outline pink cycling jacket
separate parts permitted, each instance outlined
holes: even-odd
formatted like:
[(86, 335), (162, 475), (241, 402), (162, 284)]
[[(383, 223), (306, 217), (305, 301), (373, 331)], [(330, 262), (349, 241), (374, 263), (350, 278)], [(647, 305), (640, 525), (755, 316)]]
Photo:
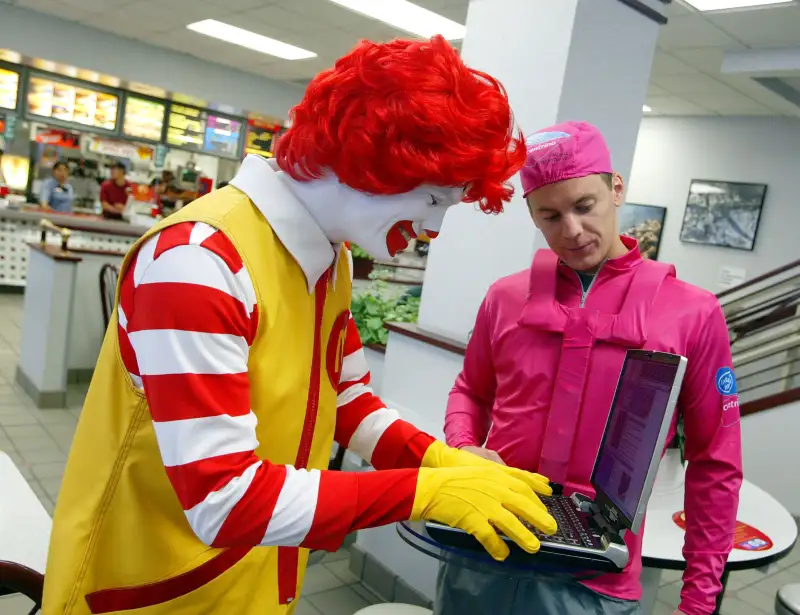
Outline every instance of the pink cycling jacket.
[[(732, 364), (727, 327), (719, 303), (711, 293), (677, 280), (673, 266), (642, 259), (636, 241), (623, 237), (630, 252), (603, 265), (586, 293), (576, 273), (562, 264), (551, 250), (538, 251), (531, 269), (500, 280), (491, 287), (479, 311), (461, 372), (448, 401), (445, 430), (449, 446), (484, 446), (499, 453), (508, 465), (539, 472), (565, 485), (565, 491), (594, 495), (590, 479), (626, 350), (637, 348), (675, 353), (688, 357), (687, 370), (668, 441), (674, 436), (678, 412), (684, 419), (687, 460), (685, 508), (687, 528), (683, 554), (687, 562), (680, 607), (687, 615), (707, 615), (713, 612), (727, 556), (731, 550), (742, 475), (738, 399), (730, 381), (718, 381), (718, 375), (727, 373)], [(625, 534), (631, 558), (625, 571), (584, 582), (588, 587), (609, 596), (631, 600), (641, 599), (641, 529), (638, 535)]]

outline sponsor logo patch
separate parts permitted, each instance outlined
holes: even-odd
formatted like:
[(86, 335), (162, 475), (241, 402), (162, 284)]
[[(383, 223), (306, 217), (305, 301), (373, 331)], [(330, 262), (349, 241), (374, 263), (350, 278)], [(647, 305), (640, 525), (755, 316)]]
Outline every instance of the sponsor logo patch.
[(570, 134), (562, 132), (539, 132), (526, 137), (526, 146), (529, 153), (552, 147), (559, 141), (571, 138)]
[(737, 386), (735, 376), (733, 370), (728, 367), (724, 367), (717, 370), (715, 378), (717, 391), (722, 395), (726, 396), (737, 395)]

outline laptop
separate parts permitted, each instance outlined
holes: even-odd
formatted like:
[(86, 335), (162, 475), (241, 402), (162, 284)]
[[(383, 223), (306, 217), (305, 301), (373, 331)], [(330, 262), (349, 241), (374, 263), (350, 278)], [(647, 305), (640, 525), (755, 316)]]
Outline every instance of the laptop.
[[(591, 478), (596, 494), (593, 500), (583, 494), (563, 495), (563, 486), (553, 483), (553, 495), (540, 497), (558, 523), (558, 532), (550, 537), (534, 529), (541, 542), (540, 551), (534, 555), (527, 554), (508, 538), (504, 538), (512, 550), (509, 562), (535, 564), (564, 568), (610, 572), (622, 572), (629, 560), (628, 550), (623, 538), (627, 530), (637, 534), (641, 527), (675, 409), (686, 366), (686, 358), (676, 355), (651, 351), (636, 350), (627, 352)], [(429, 521), (425, 526), (430, 537), (445, 546), (471, 551), (483, 549), (467, 532)]]

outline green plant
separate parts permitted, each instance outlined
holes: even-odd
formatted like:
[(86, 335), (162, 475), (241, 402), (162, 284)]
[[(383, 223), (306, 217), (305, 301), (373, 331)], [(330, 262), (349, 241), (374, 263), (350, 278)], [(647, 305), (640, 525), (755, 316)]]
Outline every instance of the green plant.
[(376, 344), (385, 345), (388, 341), (389, 332), (383, 325), (387, 322), (416, 322), (419, 310), (420, 298), (404, 296), (397, 298), (387, 296), (388, 284), (381, 281), (374, 281), (366, 291), (353, 297), (351, 305), (351, 311), (359, 331), (363, 344)]
[(684, 424), (683, 417), (679, 416), (676, 427), (676, 436), (677, 446), (680, 450), (681, 459), (681, 463), (685, 465), (686, 461), (685, 456), (685, 443)]
[(351, 254), (354, 259), (360, 259), (373, 260), (368, 253), (358, 246), (352, 243), (350, 247), (351, 249)]

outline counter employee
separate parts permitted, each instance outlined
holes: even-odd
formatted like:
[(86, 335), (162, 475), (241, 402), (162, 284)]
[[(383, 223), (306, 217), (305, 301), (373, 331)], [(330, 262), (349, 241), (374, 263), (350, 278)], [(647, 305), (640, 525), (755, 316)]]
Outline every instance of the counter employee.
[(67, 164), (59, 161), (55, 163), (52, 169), (52, 176), (43, 181), (40, 193), (40, 205), (46, 209), (62, 213), (71, 213), (74, 196), (74, 189), (68, 181), (69, 177), (69, 170)]
[(102, 206), (102, 213), (104, 218), (109, 219), (121, 220), (132, 189), (126, 178), (126, 168), (122, 163), (116, 162), (111, 167), (111, 179), (107, 180), (101, 185), (100, 198)]

